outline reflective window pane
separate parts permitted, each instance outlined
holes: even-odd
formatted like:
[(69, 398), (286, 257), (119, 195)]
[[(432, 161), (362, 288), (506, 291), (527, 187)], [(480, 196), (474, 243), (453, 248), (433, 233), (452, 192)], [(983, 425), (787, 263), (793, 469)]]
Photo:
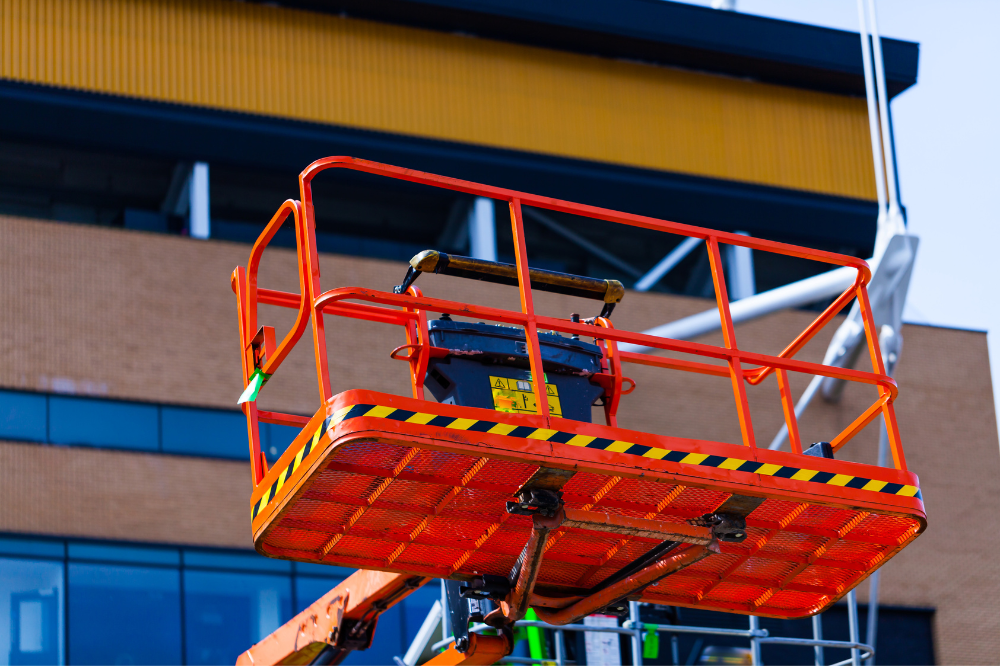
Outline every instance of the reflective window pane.
[(349, 666), (375, 666), (392, 665), (394, 661), (393, 657), (403, 655), (406, 649), (403, 645), (401, 621), (402, 615), (402, 606), (399, 604), (389, 609), (379, 617), (375, 637), (372, 645), (368, 650), (351, 652), (342, 663)]
[(196, 549), (184, 549), (184, 566), (189, 568), (206, 569), (257, 571), (265, 573), (285, 573), (291, 571), (291, 562), (269, 558), (254, 552), (218, 552)]
[(179, 574), (178, 569), (71, 563), (69, 567), (69, 656), (71, 664), (178, 664), (181, 659), (181, 645)]
[(49, 438), (52, 443), (136, 449), (154, 451), (159, 449), (157, 406), (123, 402), (52, 395), (49, 399)]
[(247, 426), (245, 417), (241, 412), (199, 409), (164, 406), (162, 410), (162, 443), (164, 452), (193, 455), (222, 457), (242, 460), (248, 458)]
[(64, 597), (63, 566), (62, 562), (38, 561), (0, 558), (0, 664), (65, 664), (63, 612)]
[(276, 461), (284, 452), (292, 442), (300, 433), (302, 429), (294, 427), (275, 424), (265, 424), (267, 433), (266, 440), (265, 453), (269, 461)]
[(35, 441), (42, 442), (46, 440), (47, 423), (46, 408), (46, 399), (45, 395), (22, 392), (0, 391), (0, 437), (6, 439)]
[(295, 614), (300, 612), (340, 583), (342, 579), (334, 578), (318, 578), (303, 576), (298, 576), (295, 580), (296, 604)]
[(276, 629), (291, 617), (291, 586), (289, 576), (211, 571), (186, 570), (184, 574), (185, 598), (186, 664), (233, 664), (241, 653)]
[(439, 601), (441, 597), (441, 589), (439, 580), (433, 580), (424, 586), (416, 590), (402, 601), (404, 620), (403, 631), (405, 644), (404, 651), (407, 649), (419, 630), (431, 609), (435, 601)]

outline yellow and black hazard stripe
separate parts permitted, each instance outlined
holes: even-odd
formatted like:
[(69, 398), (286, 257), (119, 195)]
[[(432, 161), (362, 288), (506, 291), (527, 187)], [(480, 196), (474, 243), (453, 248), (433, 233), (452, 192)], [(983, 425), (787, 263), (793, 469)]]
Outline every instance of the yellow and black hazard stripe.
[(357, 404), (342, 408), (325, 420), (310, 442), (254, 506), (253, 511), (254, 518), (262, 510), (287, 479), (315, 446), (321, 434), (344, 421), (361, 417), (373, 417), (458, 430), (496, 434), (512, 437), (558, 443), (573, 446), (609, 451), (658, 460), (665, 460), (682, 464), (744, 472), (827, 485), (851, 488), (886, 494), (922, 499), (920, 489), (915, 486), (796, 467), (757, 462), (744, 459), (670, 450), (623, 441), (526, 426), (519, 426), (479, 419), (457, 418), (369, 404)]
[(332, 425), (333, 417), (328, 417), (316, 431), (313, 436), (296, 455), (291, 464), (287, 466), (259, 500), (253, 504), (251, 520), (255, 519), (259, 513), (263, 510), (282, 488), (285, 483), (299, 467), (304, 459), (316, 448), (323, 433), (327, 431)]

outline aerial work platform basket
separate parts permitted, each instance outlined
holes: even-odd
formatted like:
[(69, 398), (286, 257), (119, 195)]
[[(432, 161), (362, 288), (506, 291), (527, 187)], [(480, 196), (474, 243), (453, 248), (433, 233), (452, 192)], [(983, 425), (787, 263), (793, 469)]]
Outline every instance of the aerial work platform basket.
[[(250, 507), (255, 548), (270, 557), (465, 581), (467, 596), (491, 597), (498, 605), (486, 622), (507, 626), (533, 607), (542, 620), (561, 625), (597, 611), (616, 611), (627, 599), (783, 618), (807, 616), (825, 610), (914, 539), (927, 525), (917, 477), (907, 470), (893, 408), (897, 387), (884, 370), (866, 290), (871, 271), (860, 259), (522, 193), (346, 157), (331, 157), (314, 162), (300, 175), (301, 201), (285, 201), (253, 247), (248, 266), (234, 271), (247, 395), (254, 397), (311, 324), (321, 405), (311, 418), (261, 411), (252, 399), (245, 403), (254, 487)], [(395, 291), (345, 286), (321, 291), (311, 181), (329, 168), (344, 168), (508, 202), (517, 264), (487, 262), (430, 251), (414, 257)], [(624, 294), (619, 283), (529, 269), (521, 213), (524, 205), (705, 240), (725, 344), (720, 347), (615, 329), (609, 318)], [(858, 279), (776, 357), (737, 347), (719, 244), (728, 244), (854, 268)], [(618, 403), (636, 386), (622, 374), (628, 363), (730, 379), (743, 441), (741, 445), (636, 432), (617, 422)], [(392, 357), (408, 363), (413, 398), (359, 389), (332, 394), (325, 334), (332, 315), (399, 326), (403, 331)], [(827, 376), (872, 386), (874, 401), (849, 427), (805, 451), (800, 440), (787, 373)], [(794, 355), (855, 298), (861, 305), (872, 373), (795, 360)], [(518, 311), (424, 297), (413, 281), (424, 271), (516, 285), (523, 307)], [(787, 453), (757, 447), (746, 391), (775, 374), (792, 451)], [(300, 294), (277, 292), (256, 285), (262, 252), (286, 219), (295, 224)], [(893, 469), (834, 459), (842, 446), (879, 416), (887, 426)], [(594, 298), (603, 303), (599, 316), (558, 318), (536, 314), (532, 293), (541, 290)], [(259, 422), (296, 425), (301, 433), (270, 469), (261, 451)], [(272, 327), (258, 325), (259, 303), (297, 309), (297, 320), (279, 345)], [(619, 350), (622, 343), (682, 354), (685, 358)], [(486, 346), (471, 353), (454, 336), (473, 335)], [(596, 399), (604, 406), (604, 423), (591, 423), (589, 405)], [(475, 319), (479, 324), (448, 323), (451, 317)], [(425, 383), (440, 401), (425, 400)]]

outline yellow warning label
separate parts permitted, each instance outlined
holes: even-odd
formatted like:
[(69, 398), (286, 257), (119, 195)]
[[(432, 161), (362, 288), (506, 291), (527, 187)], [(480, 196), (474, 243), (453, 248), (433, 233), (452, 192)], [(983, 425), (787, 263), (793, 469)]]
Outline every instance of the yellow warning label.
[[(495, 410), (508, 413), (536, 413), (536, 404), (533, 383), (529, 380), (507, 378), (490, 376), (490, 380)], [(555, 385), (545, 384), (548, 399), (550, 415), (558, 417), (562, 417), (561, 405), (559, 400), (558, 391)]]

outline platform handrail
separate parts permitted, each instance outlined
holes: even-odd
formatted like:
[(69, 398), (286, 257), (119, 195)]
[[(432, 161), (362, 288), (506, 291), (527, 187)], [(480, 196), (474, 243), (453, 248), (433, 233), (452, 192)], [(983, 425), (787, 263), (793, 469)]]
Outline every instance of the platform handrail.
[[(893, 406), (899, 389), (885, 371), (866, 289), (872, 274), (866, 262), (858, 258), (546, 197), (339, 155), (314, 161), (299, 176), (301, 202), (286, 200), (255, 244), (246, 274), (234, 273), (234, 287), (241, 302), (241, 339), (245, 350), (255, 332), (257, 302), (299, 310), (295, 325), (258, 368), (244, 352), (244, 382), (256, 371), (272, 375), (311, 320), (319, 393), (323, 404), (332, 398), (326, 353), (324, 315), (328, 314), (404, 326), (411, 353), (399, 359), (410, 362), (414, 397), (423, 398), (422, 376), (431, 349), (426, 330), (426, 312), (465, 316), (524, 328), (529, 366), (533, 376), (543, 376), (538, 328), (595, 338), (604, 353), (603, 372), (611, 374), (612, 395), (605, 397), (607, 423), (615, 426), (622, 362), (731, 378), (743, 444), (756, 450), (746, 386), (760, 384), (770, 373), (777, 375), (782, 406), (794, 454), (803, 453), (786, 373), (793, 372), (828, 377), (875, 386), (879, 395), (868, 410), (831, 440), (838, 449), (881, 414), (886, 420), (894, 465), (898, 470), (907, 471)], [(318, 174), (329, 168), (342, 168), (504, 201), (509, 203), (515, 252), (516, 277), (521, 299), (521, 312), (424, 297), (412, 285), (404, 294), (354, 287), (342, 287), (322, 292), (315, 235), (315, 214), (311, 183)], [(606, 319), (598, 318), (579, 323), (535, 313), (521, 209), (525, 205), (699, 239), (706, 242), (724, 342), (722, 347), (615, 329)], [(848, 267), (858, 271), (855, 281), (777, 355), (760, 354), (738, 348), (720, 251), (721, 243)], [(855, 298), (859, 303), (873, 370), (868, 372), (797, 360), (795, 356)], [(294, 215), (301, 294), (259, 288), (256, 284), (260, 255), (289, 214)], [(720, 365), (617, 350), (619, 342), (722, 361)], [(537, 421), (547, 426), (550, 418), (544, 382), (533, 382)], [(256, 406), (247, 407), (248, 419), (257, 420)], [(255, 470), (255, 484), (262, 478)]]

